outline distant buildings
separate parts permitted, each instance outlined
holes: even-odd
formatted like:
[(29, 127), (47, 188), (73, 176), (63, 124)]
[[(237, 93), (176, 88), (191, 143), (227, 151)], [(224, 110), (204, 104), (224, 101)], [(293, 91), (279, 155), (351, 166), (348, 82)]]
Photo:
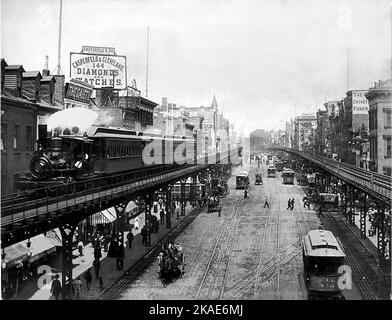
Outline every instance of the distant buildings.
[(292, 148), (301, 151), (313, 152), (315, 145), (315, 132), (317, 124), (317, 119), (316, 115), (312, 114), (304, 114), (299, 116), (294, 119), (294, 132), (293, 139)]
[(231, 129), (229, 121), (223, 116), (222, 112), (219, 114), (218, 106), (215, 95), (209, 108), (204, 106), (196, 107), (177, 106), (176, 104), (168, 102), (168, 98), (162, 98), (162, 105), (156, 108), (154, 114), (154, 128), (158, 129), (164, 134), (169, 135), (173, 134), (183, 136), (188, 135), (192, 132), (195, 137), (199, 140), (205, 150), (210, 152), (215, 150), (219, 151), (228, 147), (231, 134)]

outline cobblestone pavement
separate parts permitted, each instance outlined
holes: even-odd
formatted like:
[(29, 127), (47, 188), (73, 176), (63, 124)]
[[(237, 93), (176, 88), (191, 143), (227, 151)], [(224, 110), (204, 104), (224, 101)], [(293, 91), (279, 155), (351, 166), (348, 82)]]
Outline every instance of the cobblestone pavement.
[[(304, 194), (302, 188), (296, 185), (283, 185), (279, 172), (277, 178), (266, 178), (266, 166), (262, 166), (264, 185), (254, 185), (255, 167), (250, 167), (250, 178), (249, 199), (243, 199), (243, 190), (235, 190), (235, 171), (243, 171), (243, 166), (235, 169), (229, 181), (230, 194), (222, 202), (222, 216), (219, 218), (217, 213), (201, 213), (175, 241), (183, 247), (186, 264), (184, 276), (165, 286), (158, 277), (158, 264), (150, 265), (140, 277), (123, 292), (121, 299), (221, 299), (307, 299), (302, 276), (303, 271), (300, 239), (311, 229), (317, 229), (320, 223), (315, 211), (303, 208), (302, 199)], [(346, 294), (346, 299), (361, 299), (355, 284), (350, 293)], [(295, 198), (294, 210), (286, 210), (288, 198)], [(270, 208), (263, 208), (265, 196), (270, 200)]]

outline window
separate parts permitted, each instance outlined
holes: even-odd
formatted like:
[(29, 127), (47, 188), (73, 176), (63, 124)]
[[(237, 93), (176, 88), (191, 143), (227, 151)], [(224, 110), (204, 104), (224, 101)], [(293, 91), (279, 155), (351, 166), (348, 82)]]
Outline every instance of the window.
[(18, 189), (18, 184), (20, 176), (20, 174), (14, 174), (13, 177), (13, 182), (14, 188), (13, 192), (16, 192)]
[(25, 149), (26, 151), (30, 151), (33, 150), (33, 144), (32, 127), (30, 126), (26, 126), (25, 131), (25, 136), (26, 140)]
[(392, 110), (387, 110), (389, 109), (385, 110), (384, 108), (384, 113), (386, 113), (385, 118), (384, 116), (385, 122), (385, 127), (387, 128), (391, 128), (392, 126), (391, 116), (392, 114)]
[(391, 144), (392, 140), (391, 137), (386, 137), (385, 139), (386, 143), (385, 154), (385, 158), (390, 158), (392, 156), (391, 149)]
[(3, 123), (1, 125), (1, 139), (0, 146), (1, 150), (2, 150), (6, 151), (7, 147), (7, 124)]
[(14, 129), (13, 142), (13, 146), (14, 150), (19, 150), (20, 148), (20, 126), (18, 125), (14, 125)]

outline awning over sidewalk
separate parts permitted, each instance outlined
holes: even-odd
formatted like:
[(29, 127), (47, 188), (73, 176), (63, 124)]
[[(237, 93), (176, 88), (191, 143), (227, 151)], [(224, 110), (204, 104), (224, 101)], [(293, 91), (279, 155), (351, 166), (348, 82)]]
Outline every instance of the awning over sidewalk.
[[(16, 265), (28, 259), (28, 255), (27, 240), (25, 240), (5, 248), (4, 250), (6, 254), (5, 261), (6, 265), (6, 269), (11, 268)], [(30, 262), (33, 262), (46, 255), (56, 251), (55, 245), (50, 242), (43, 234), (30, 238), (31, 245), (30, 249), (31, 251), (31, 255)]]
[(52, 253), (56, 251), (56, 248), (54, 244), (42, 234), (41, 234), (30, 239), (31, 243), (31, 249), (32, 255), (30, 261), (31, 262), (33, 262), (48, 254)]
[(26, 243), (27, 242), (23, 241), (10, 246), (5, 248), (4, 251), (6, 254), (5, 259), (6, 269), (7, 269), (11, 268), (27, 259), (28, 255), (27, 254), (27, 248)]
[(92, 225), (103, 224), (111, 223), (117, 219), (115, 210), (112, 206), (112, 208), (106, 209), (91, 216), (91, 221)]

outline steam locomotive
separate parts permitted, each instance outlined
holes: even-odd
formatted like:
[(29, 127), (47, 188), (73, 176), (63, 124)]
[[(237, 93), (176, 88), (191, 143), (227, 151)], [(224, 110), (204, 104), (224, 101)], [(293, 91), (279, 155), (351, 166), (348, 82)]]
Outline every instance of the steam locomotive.
[(29, 189), (69, 183), (143, 168), (148, 166), (167, 165), (173, 165), (179, 153), (182, 163), (189, 163), (197, 157), (196, 141), (194, 137), (176, 136), (166, 136), (156, 133), (137, 132), (127, 129), (103, 126), (92, 126), (83, 133), (76, 127), (63, 129), (57, 128), (48, 132), (46, 126), (39, 126), (38, 150), (30, 161), (30, 174), (19, 181), (19, 189)]

